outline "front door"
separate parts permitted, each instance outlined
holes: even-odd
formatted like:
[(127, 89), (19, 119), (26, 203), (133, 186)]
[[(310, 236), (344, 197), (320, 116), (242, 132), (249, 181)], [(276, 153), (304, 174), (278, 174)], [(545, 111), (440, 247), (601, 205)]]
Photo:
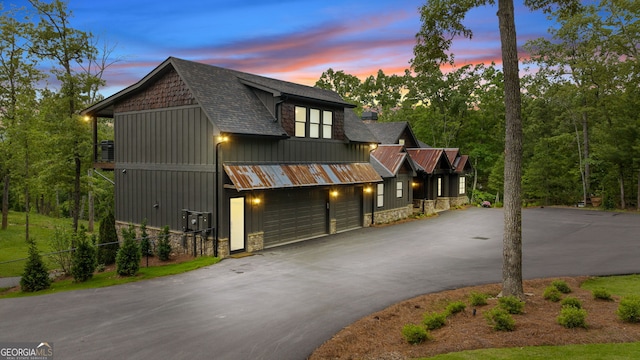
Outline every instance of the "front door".
[(244, 197), (230, 199), (230, 252), (244, 250), (245, 246), (245, 213), (244, 209), (245, 199)]

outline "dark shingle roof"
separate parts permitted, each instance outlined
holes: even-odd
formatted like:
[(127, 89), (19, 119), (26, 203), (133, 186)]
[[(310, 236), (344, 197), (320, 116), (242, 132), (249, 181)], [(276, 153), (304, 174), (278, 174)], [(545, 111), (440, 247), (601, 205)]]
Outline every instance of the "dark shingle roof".
[(372, 143), (380, 143), (381, 141), (373, 134), (365, 123), (361, 121), (357, 114), (351, 109), (345, 108), (344, 113), (344, 129), (347, 139), (353, 142)]
[[(144, 78), (135, 84), (84, 110), (83, 113), (89, 113), (99, 116), (113, 116), (113, 106), (116, 101), (140, 91), (171, 68), (175, 69), (207, 116), (221, 132), (253, 135), (286, 136), (286, 132), (270, 112), (252, 91), (250, 87), (254, 87), (280, 95), (332, 104), (346, 109), (354, 106), (342, 99), (336, 92), (274, 79), (172, 57), (169, 57)], [(364, 126), (353, 123), (352, 119), (347, 120), (345, 114), (345, 133), (350, 141), (378, 142)]]
[(379, 139), (382, 144), (397, 144), (400, 137), (408, 125), (408, 122), (391, 122), (387, 123), (370, 123), (366, 124), (367, 128), (373, 133), (375, 137)]

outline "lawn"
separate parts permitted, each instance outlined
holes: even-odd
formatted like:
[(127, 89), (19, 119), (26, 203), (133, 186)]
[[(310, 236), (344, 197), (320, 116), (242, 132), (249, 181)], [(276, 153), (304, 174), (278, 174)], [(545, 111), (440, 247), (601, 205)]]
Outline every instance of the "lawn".
[[(25, 236), (25, 213), (19, 212), (9, 212), (9, 227), (5, 230), (0, 230), (0, 277), (6, 277), (21, 276), (26, 261), (7, 262), (9, 261), (26, 258), (28, 253), (28, 247)], [(41, 253), (46, 253), (51, 251), (49, 240), (57, 227), (70, 229), (72, 225), (72, 219), (68, 218), (54, 218), (37, 214), (30, 214), (29, 221), (30, 225), (29, 229), (30, 237), (35, 240)], [(43, 257), (49, 269), (55, 266), (48, 261), (48, 257)], [(81, 222), (79, 222), (87, 227), (87, 221)]]

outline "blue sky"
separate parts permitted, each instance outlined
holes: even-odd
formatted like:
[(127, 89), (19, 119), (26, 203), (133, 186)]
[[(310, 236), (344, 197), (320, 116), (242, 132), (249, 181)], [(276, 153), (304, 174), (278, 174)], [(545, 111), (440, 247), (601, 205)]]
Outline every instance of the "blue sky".
[[(231, 0), (111, 0), (107, 1), (69, 0), (68, 7), (73, 13), (72, 26), (91, 33), (115, 49), (111, 56), (120, 59), (105, 72), (107, 87), (101, 92), (107, 96), (136, 82), (169, 56), (182, 58), (313, 86), (325, 70), (332, 68), (363, 78), (381, 69), (387, 74), (399, 74), (408, 68), (420, 23), (418, 8), (425, 2), (420, 0), (323, 0), (281, 0), (277, 1)], [(500, 47), (496, 6), (473, 10), (467, 17), (466, 23), (475, 33), (472, 41), (462, 40), (455, 42), (453, 50), (458, 64), (500, 62)], [(518, 31), (519, 45), (530, 39), (544, 36), (550, 24), (541, 13), (532, 13), (516, 0), (516, 24)], [(6, 9), (10, 4), (25, 5), (27, 0), (7, 0), (2, 2)]]

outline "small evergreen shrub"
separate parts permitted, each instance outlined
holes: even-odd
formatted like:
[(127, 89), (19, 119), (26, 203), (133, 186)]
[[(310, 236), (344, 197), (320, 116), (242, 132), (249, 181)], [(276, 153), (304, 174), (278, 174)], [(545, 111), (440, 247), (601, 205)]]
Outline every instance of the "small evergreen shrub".
[(582, 304), (580, 300), (574, 297), (567, 297), (561, 301), (561, 305), (564, 307), (569, 306), (574, 307), (580, 309), (582, 308)]
[(92, 278), (97, 265), (95, 246), (87, 239), (84, 227), (81, 228), (75, 236), (74, 234), (76, 247), (72, 257), (71, 274), (76, 282), (83, 282)]
[(630, 323), (640, 323), (640, 296), (635, 295), (631, 295), (621, 299), (619, 306), (617, 310), (617, 314), (620, 320)]
[(456, 301), (448, 304), (445, 311), (448, 315), (451, 315), (464, 311), (466, 307), (465, 303), (461, 301)]
[(423, 317), (423, 325), (429, 330), (433, 330), (441, 328), (445, 325), (446, 321), (447, 313), (441, 313), (433, 312), (431, 313), (425, 313)]
[(430, 339), (431, 337), (427, 330), (421, 326), (413, 324), (406, 324), (402, 330), (402, 334), (406, 341), (411, 344), (418, 344)]
[(147, 221), (148, 220), (144, 219), (141, 225), (141, 239), (140, 243), (141, 253), (144, 256), (153, 256), (153, 253), (150, 240), (147, 231)]
[(129, 225), (128, 229), (124, 228), (122, 231), (123, 241), (122, 247), (118, 251), (116, 258), (116, 272), (122, 276), (133, 276), (138, 272), (141, 259), (141, 254), (140, 249), (136, 241), (136, 232), (133, 225)]
[(499, 331), (513, 331), (515, 328), (515, 321), (510, 313), (504, 309), (500, 307), (496, 307), (484, 313), (484, 316), (487, 322), (494, 330)]
[(572, 306), (563, 306), (561, 310), (560, 314), (557, 318), (558, 323), (566, 328), (576, 328), (578, 327), (587, 328), (585, 320), (587, 315), (587, 311), (581, 308), (577, 308)]
[(108, 265), (115, 263), (117, 254), (119, 247), (117, 232), (115, 225), (115, 218), (112, 212), (110, 212), (100, 221), (97, 255), (97, 261), (99, 264)]
[(594, 299), (610, 301), (612, 300), (611, 294), (607, 289), (601, 288), (597, 288), (593, 290), (592, 289), (592, 294), (594, 298)]
[(473, 306), (478, 306), (487, 305), (487, 300), (489, 296), (488, 294), (479, 293), (475, 292), (471, 292), (469, 296), (470, 300), (470, 304)]
[(516, 297), (514, 296), (506, 296), (498, 299), (498, 303), (500, 308), (504, 309), (506, 311), (510, 314), (524, 314), (524, 307), (525, 303)]
[(157, 250), (158, 258), (163, 261), (168, 261), (170, 256), (171, 250), (171, 245), (169, 235), (169, 226), (165, 226), (159, 234)]
[(557, 302), (561, 300), (562, 294), (555, 286), (551, 285), (544, 289), (545, 290), (543, 294), (544, 299), (555, 302)]
[(553, 286), (561, 292), (561, 293), (566, 294), (570, 293), (572, 290), (564, 280), (555, 280), (550, 284)]
[(51, 280), (49, 277), (48, 271), (40, 255), (36, 244), (33, 239), (29, 239), (28, 242), (29, 247), (28, 252), (28, 258), (20, 281), (20, 285), (23, 292), (33, 292), (48, 289), (51, 284)]

